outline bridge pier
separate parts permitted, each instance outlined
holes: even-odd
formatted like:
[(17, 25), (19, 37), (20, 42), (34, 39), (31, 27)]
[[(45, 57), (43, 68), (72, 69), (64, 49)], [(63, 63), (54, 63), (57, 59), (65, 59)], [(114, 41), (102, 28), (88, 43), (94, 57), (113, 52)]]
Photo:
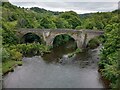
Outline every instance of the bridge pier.
[(88, 34), (84, 33), (84, 37), (82, 45), (83, 50), (85, 47), (86, 49), (87, 43), (86, 44), (87, 39), (87, 35)]

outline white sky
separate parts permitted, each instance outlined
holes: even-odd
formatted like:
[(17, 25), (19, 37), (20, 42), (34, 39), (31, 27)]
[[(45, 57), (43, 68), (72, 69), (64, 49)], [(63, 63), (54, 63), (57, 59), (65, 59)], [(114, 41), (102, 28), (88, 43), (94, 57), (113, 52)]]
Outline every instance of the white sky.
[(66, 0), (58, 0), (60, 1), (54, 0), (35, 0), (37, 1), (33, 0), (16, 0), (18, 1), (14, 0), (10, 0), (8, 1), (14, 5), (27, 8), (36, 7), (42, 8), (53, 11), (68, 11), (72, 10), (78, 13), (79, 14), (88, 13), (95, 12), (99, 12), (97, 11), (101, 12), (112, 11), (116, 9), (118, 9), (118, 1), (120, 0), (105, 0), (107, 1), (103, 0), (83, 0), (85, 1), (81, 0), (75, 0), (77, 1), (69, 0), (70, 1)]

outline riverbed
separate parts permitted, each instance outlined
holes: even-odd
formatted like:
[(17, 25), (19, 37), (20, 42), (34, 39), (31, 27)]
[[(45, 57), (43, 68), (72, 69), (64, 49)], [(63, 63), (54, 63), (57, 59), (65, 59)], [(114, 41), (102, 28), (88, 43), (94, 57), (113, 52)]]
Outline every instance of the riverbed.
[(9, 74), (4, 77), (3, 82), (3, 87), (6, 88), (105, 88), (105, 86), (98, 71), (98, 64), (97, 64), (99, 60), (100, 47), (99, 47), (95, 49), (87, 50), (78, 54), (77, 54), (70, 58), (68, 58), (68, 54), (74, 50), (68, 50), (67, 47), (59, 47), (54, 49), (49, 54), (45, 54), (41, 57), (42, 56), (24, 57), (23, 60), (23, 65), (16, 68), (15, 68), (14, 72), (10, 72)]

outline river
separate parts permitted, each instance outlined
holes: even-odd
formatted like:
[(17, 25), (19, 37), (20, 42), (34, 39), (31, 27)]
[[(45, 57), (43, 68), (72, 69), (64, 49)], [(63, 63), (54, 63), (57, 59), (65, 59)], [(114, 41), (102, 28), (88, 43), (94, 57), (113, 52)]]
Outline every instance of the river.
[(73, 49), (69, 49), (69, 47), (67, 46), (61, 46), (53, 49), (50, 54), (46, 54), (42, 56), (26, 57), (23, 58), (23, 65), (16, 68), (15, 68), (14, 72), (12, 72), (5, 76), (3, 82), (3, 87), (6, 88), (104, 88), (105, 86), (98, 71), (98, 66), (97, 64), (99, 60), (99, 56), (98, 55), (100, 51), (100, 47), (77, 54), (70, 58), (68, 58), (67, 54), (73, 51)]

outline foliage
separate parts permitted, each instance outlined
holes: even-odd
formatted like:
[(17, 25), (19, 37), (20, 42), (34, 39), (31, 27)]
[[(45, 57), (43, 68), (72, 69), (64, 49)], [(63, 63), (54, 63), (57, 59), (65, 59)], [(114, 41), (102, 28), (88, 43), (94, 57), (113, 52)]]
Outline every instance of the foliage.
[[(14, 26), (10, 26), (10, 28), (8, 27), (9, 25), (8, 26), (6, 22), (5, 25), (6, 23), (5, 27), (3, 22), (2, 36), (3, 42), (1, 43), (6, 44), (16, 44), (18, 42), (18, 38), (15, 33), (14, 29), (12, 27)], [(9, 32), (9, 33), (8, 34), (8, 32)]]
[(74, 41), (74, 39), (68, 35), (66, 34), (61, 34), (63, 35), (59, 35), (54, 38), (53, 44), (55, 47), (66, 43), (70, 40)]
[(118, 71), (118, 69), (117, 65), (118, 67), (119, 53), (118, 55), (120, 48), (120, 41), (119, 43), (120, 39), (120, 35), (119, 33), (118, 24), (116, 23), (109, 25), (106, 26), (105, 40), (104, 47), (101, 52), (101, 61), (99, 63), (100, 69), (101, 67), (102, 75), (104, 76), (109, 80), (111, 81), (111, 87), (116, 87), (117, 85), (117, 81), (119, 77), (120, 72), (120, 68)]
[[(10, 49), (14, 50), (14, 49), (20, 52), (20, 54), (21, 52), (23, 56), (32, 56), (30, 55), (34, 56), (33, 55), (41, 54), (49, 52), (49, 48), (46, 46), (42, 44), (38, 44), (40, 43), (36, 44), (38, 43), (33, 43), (29, 44), (21, 44), (13, 45), (9, 47)], [(18, 55), (19, 55), (19, 54), (18, 53)]]
[(8, 47), (5, 48), (5, 46), (2, 50), (2, 62), (4, 62), (10, 60), (15, 60), (15, 61), (19, 60), (17, 61), (22, 60), (22, 54), (18, 51), (15, 49), (11, 49)]
[(92, 22), (88, 22), (88, 24), (87, 22), (85, 28), (88, 29), (93, 29), (94, 25)]
[(22, 60), (22, 54), (15, 49), (13, 49), (9, 51), (10, 53), (11, 59), (17, 61), (18, 59), (18, 61)]
[(82, 26), (77, 26), (75, 29), (79, 30), (85, 28)]
[(22, 61), (19, 61), (9, 60), (3, 63), (2, 64), (2, 73), (3, 75), (14, 70), (14, 67), (17, 65), (22, 65)]
[(54, 22), (48, 17), (43, 17), (41, 20), (41, 21), (40, 25), (44, 28), (49, 29), (50, 28), (55, 29), (56, 27)]
[(32, 10), (38, 13), (45, 13), (49, 15), (58, 15), (63, 12), (55, 12), (43, 9), (44, 8), (33, 7), (29, 9)]
[(59, 15), (61, 16), (58, 17), (63, 18), (66, 20), (67, 20), (67, 22), (71, 25), (74, 30), (76, 27), (81, 25), (81, 21), (77, 13), (76, 13), (72, 11), (68, 11), (70, 12), (66, 12)]
[(4, 62), (10, 58), (10, 53), (4, 48), (2, 48), (2, 61)]
[(91, 49), (93, 49), (99, 46), (101, 42), (99, 38), (101, 37), (96, 37), (92, 39), (88, 42), (88, 43), (87, 47)]
[(82, 49), (78, 48), (77, 48), (75, 52), (76, 54), (82, 52)]
[(5, 74), (13, 70), (14, 66), (17, 65), (22, 65), (22, 54), (14, 49), (10, 49), (7, 47), (3, 47), (2, 50), (2, 63), (3, 61), (2, 66), (2, 72), (3, 70), (2, 74)]
[(28, 45), (24, 44), (18, 44), (16, 45), (9, 45), (11, 46), (7, 45), (4, 45), (4, 48), (2, 50), (2, 55), (3, 69), (3, 74), (5, 74), (11, 71), (13, 71), (13, 68), (17, 65), (22, 65), (22, 56), (25, 56), (26, 54), (26, 56), (30, 54), (30, 55), (34, 55), (39, 54), (48, 53), (49, 51), (48, 50), (49, 48), (44, 45), (36, 44), (26, 44)]
[(82, 52), (82, 49), (78, 48), (73, 52), (68, 54), (68, 56), (69, 58), (74, 56), (74, 55), (79, 53)]
[(70, 26), (69, 23), (63, 18), (55, 17), (54, 16), (53, 21), (56, 25), (56, 28), (71, 28), (71, 24)]

